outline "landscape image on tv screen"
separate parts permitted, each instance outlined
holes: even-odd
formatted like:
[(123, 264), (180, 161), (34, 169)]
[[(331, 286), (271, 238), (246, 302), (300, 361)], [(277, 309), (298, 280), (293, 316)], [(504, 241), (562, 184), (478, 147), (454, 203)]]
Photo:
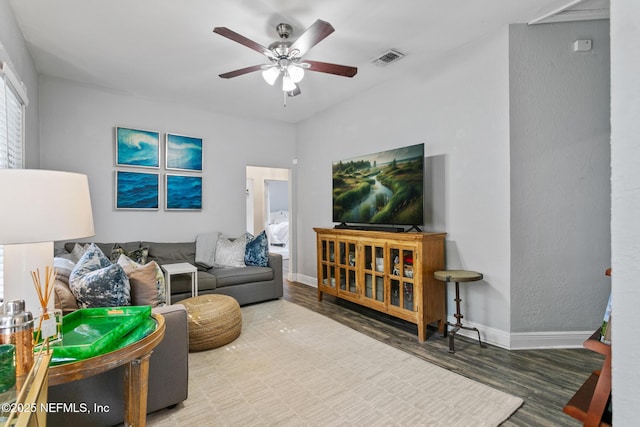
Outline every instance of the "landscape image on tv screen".
[(333, 221), (343, 223), (386, 224), (401, 225), (423, 225), (424, 181), (424, 144), (418, 144), (350, 159), (333, 162), (332, 167), (333, 189)]

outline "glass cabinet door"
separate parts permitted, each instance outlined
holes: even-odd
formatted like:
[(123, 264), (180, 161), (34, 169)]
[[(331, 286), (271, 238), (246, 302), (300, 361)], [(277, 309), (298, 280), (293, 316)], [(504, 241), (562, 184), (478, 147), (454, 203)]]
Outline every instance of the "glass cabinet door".
[(356, 273), (357, 263), (356, 241), (339, 240), (337, 244), (338, 248), (338, 258), (339, 280), (339, 289), (343, 291), (355, 294), (357, 293), (357, 277)]
[(363, 247), (364, 271), (364, 297), (379, 302), (385, 302), (384, 283), (385, 259), (383, 246), (379, 245), (364, 243)]
[(390, 305), (410, 311), (415, 311), (416, 309), (414, 294), (414, 258), (415, 254), (413, 250), (409, 248), (394, 247), (389, 249), (389, 262), (388, 266), (390, 269)]
[(336, 270), (334, 264), (333, 264), (335, 256), (335, 243), (333, 240), (323, 239), (321, 241), (321, 284), (324, 286), (335, 288), (336, 284)]

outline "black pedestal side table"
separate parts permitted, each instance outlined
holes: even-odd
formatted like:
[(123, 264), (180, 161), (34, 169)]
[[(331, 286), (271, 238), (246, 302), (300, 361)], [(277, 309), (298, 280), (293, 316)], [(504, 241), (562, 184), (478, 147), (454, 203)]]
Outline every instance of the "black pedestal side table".
[(451, 282), (455, 282), (455, 288), (456, 296), (455, 300), (456, 304), (456, 313), (454, 316), (456, 319), (456, 323), (447, 322), (447, 325), (454, 327), (449, 333), (449, 353), (455, 353), (454, 342), (455, 334), (461, 329), (477, 331), (479, 343), (482, 348), (487, 347), (481, 342), (480, 331), (474, 327), (463, 326), (461, 319), (463, 318), (460, 307), (461, 297), (460, 299), (459, 282), (473, 282), (483, 279), (483, 274), (474, 271), (460, 270), (444, 270), (434, 272), (435, 279), (448, 283)]

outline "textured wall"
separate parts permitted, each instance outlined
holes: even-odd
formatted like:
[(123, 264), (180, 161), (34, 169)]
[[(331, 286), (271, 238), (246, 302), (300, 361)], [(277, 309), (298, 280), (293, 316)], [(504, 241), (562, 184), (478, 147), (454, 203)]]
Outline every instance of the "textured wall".
[(612, 137), (612, 220), (611, 224), (613, 271), (613, 314), (615, 321), (612, 331), (614, 426), (634, 426), (638, 424), (638, 406), (640, 402), (640, 370), (637, 365), (640, 352), (640, 341), (637, 337), (637, 326), (640, 322), (640, 287), (637, 280), (640, 275), (640, 226), (638, 220), (640, 213), (640, 150), (639, 138), (640, 132), (640, 56), (640, 27), (637, 20), (640, 15), (640, 3), (636, 0), (616, 0), (611, 3)]
[[(463, 289), (463, 310), (466, 320), (504, 331), (509, 331), (510, 304), (509, 287), (509, 153), (508, 130), (508, 36), (506, 28), (437, 59), (437, 65), (427, 62), (418, 64), (415, 68), (403, 70), (401, 77), (314, 117), (299, 125), (297, 131), (296, 197), (298, 213), (298, 272), (311, 280), (316, 277), (316, 255), (314, 227), (332, 227), (331, 200), (331, 161), (424, 142), (426, 158), (433, 157), (445, 188), (431, 193), (441, 205), (436, 223), (440, 231), (447, 231), (447, 264), (449, 268), (464, 268), (482, 271), (486, 279)], [(449, 291), (449, 314), (454, 313), (455, 305)]]
[[(512, 332), (549, 331), (593, 331), (601, 321), (610, 291), (610, 280), (603, 274), (610, 265), (610, 220), (609, 29), (608, 20), (531, 26), (523, 25), (510, 25), (511, 234), (512, 266), (511, 272)], [(572, 43), (578, 39), (593, 39), (593, 51), (586, 53), (572, 52)]]
[[(40, 105), (43, 167), (86, 173), (89, 178), (97, 240), (117, 241), (124, 240), (191, 241), (201, 232), (216, 230), (234, 236), (246, 231), (246, 165), (288, 168), (295, 154), (294, 125), (225, 116), (170, 103), (164, 103), (51, 78), (43, 77), (40, 82), (41, 92)], [(166, 132), (199, 137), (204, 139), (203, 210), (191, 212), (167, 211), (162, 210), (164, 185), (161, 179), (161, 208), (157, 211), (115, 211), (114, 206), (114, 126), (123, 126), (160, 131), (163, 137)]]

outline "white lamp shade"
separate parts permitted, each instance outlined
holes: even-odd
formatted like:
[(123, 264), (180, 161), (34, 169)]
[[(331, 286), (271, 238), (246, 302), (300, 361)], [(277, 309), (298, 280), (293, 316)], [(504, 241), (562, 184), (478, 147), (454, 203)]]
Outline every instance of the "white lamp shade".
[(304, 75), (304, 70), (302, 67), (292, 64), (287, 67), (287, 71), (291, 79), (294, 83), (298, 83), (303, 79)]
[(282, 90), (286, 92), (290, 92), (296, 89), (296, 85), (288, 74), (283, 75), (282, 86)]
[(262, 75), (264, 79), (268, 84), (273, 85), (278, 77), (280, 73), (280, 71), (277, 66), (272, 66), (262, 71)]
[(2, 201), (0, 205), (0, 243), (4, 245), (43, 242), (48, 242), (93, 236), (95, 235), (87, 175), (59, 171), (24, 169), (0, 169), (0, 185)]

